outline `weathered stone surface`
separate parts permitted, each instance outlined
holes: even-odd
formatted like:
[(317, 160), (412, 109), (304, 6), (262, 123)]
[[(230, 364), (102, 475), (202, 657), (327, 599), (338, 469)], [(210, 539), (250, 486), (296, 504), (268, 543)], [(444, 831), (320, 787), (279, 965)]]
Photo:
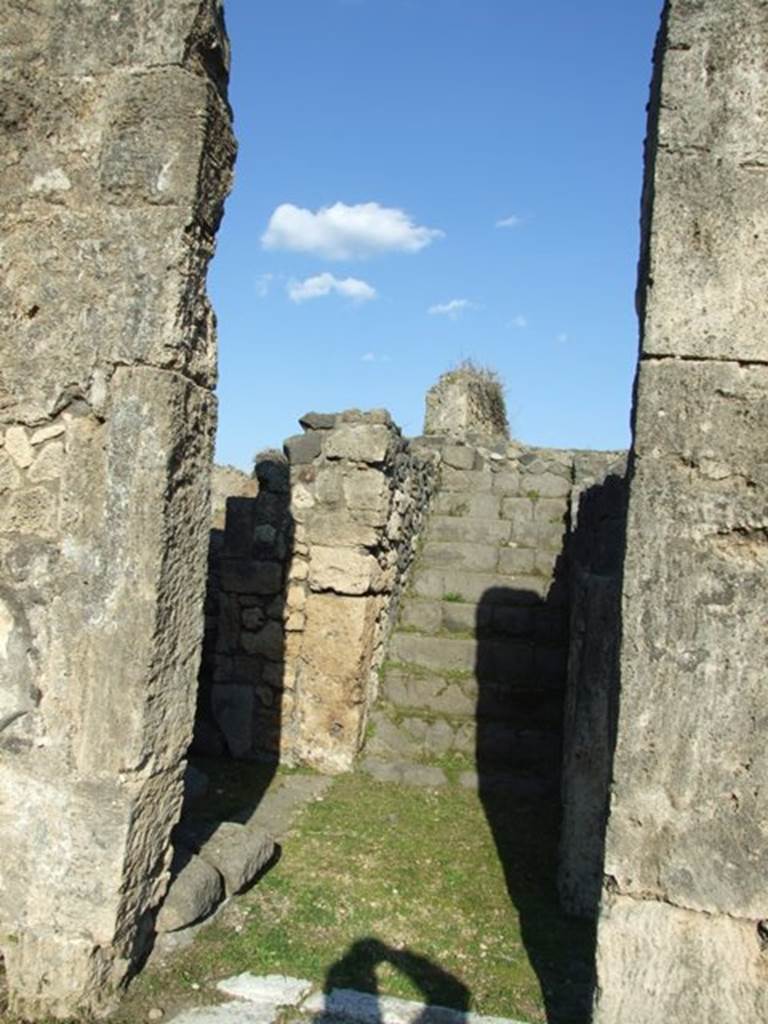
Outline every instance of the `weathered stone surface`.
[(309, 580), (311, 588), (318, 591), (327, 590), (346, 595), (360, 595), (376, 592), (382, 588), (383, 581), (381, 569), (374, 556), (349, 549), (317, 546), (313, 548), (309, 571)]
[(284, 443), (285, 453), (291, 465), (303, 465), (311, 463), (320, 453), (322, 446), (320, 433), (309, 433), (290, 437)]
[(649, 124), (639, 295), (643, 342), (635, 405), (634, 470), (630, 491), (622, 609), (621, 692), (605, 865), (611, 892), (605, 892), (598, 932), (598, 990), (595, 1024), (611, 1024), (622, 1014), (641, 1024), (657, 1020), (659, 1012), (673, 1019), (761, 1020), (766, 1015), (766, 960), (758, 942), (757, 923), (767, 915), (764, 879), (768, 870), (768, 759), (765, 742), (764, 668), (768, 655), (764, 623), (768, 474), (765, 452), (768, 345), (757, 280), (768, 260), (762, 194), (768, 76), (761, 55), (768, 39), (765, 4), (752, 0), (716, 5), (669, 0), (658, 48)]
[(337, 419), (337, 414), (325, 414), (313, 412), (309, 412), (299, 418), (299, 423), (305, 430), (330, 430), (336, 425)]
[(482, 438), (489, 441), (504, 440), (509, 436), (503, 392), (499, 381), (491, 375), (470, 366), (466, 366), (442, 375), (436, 384), (427, 392), (424, 434), (462, 440), (469, 438)]
[(299, 662), (299, 671), (302, 699), (296, 710), (296, 755), (322, 770), (334, 772), (348, 769), (360, 745), (375, 645), (375, 627), (382, 605), (379, 597), (346, 597), (331, 593), (311, 593), (306, 604), (306, 624)]
[(155, 927), (158, 932), (174, 931), (192, 924), (209, 916), (224, 898), (224, 886), (222, 877), (217, 870), (201, 858), (185, 850), (180, 857), (183, 864), (173, 878), (156, 920)]
[(380, 463), (384, 461), (391, 442), (391, 430), (384, 424), (375, 424), (342, 423), (338, 426), (326, 440), (325, 455), (330, 459), (347, 459), (354, 462), (369, 463)]
[(232, 997), (253, 1002), (266, 1002), (276, 1006), (296, 1006), (312, 989), (312, 982), (305, 980), (279, 975), (256, 976), (248, 972), (222, 980), (215, 985), (218, 990)]
[(227, 895), (236, 894), (248, 886), (273, 855), (275, 847), (274, 840), (261, 830), (255, 827), (248, 827), (235, 822), (221, 822), (210, 835), (202, 834), (195, 847), (199, 856), (218, 871), (223, 878)]
[(768, 1019), (768, 989), (765, 957), (754, 921), (695, 912), (664, 903), (627, 896), (603, 895), (597, 963), (598, 1019), (612, 1024), (625, 1021), (688, 1021), (759, 1022)]
[(471, 543), (429, 541), (424, 546), (422, 551), (421, 562), (424, 566), (463, 568), (477, 572), (492, 572), (496, 569), (499, 555), (498, 548), (492, 545)]

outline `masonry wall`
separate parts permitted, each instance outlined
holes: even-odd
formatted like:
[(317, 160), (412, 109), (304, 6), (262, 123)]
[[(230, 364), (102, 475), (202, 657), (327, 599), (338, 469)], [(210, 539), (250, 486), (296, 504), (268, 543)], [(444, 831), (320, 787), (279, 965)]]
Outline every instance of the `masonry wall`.
[(699, 1020), (755, 1024), (768, 1018), (768, 761), (765, 685), (768, 643), (765, 625), (765, 582), (768, 563), (768, 339), (765, 314), (765, 284), (768, 265), (768, 208), (765, 201), (768, 160), (768, 9), (762, 0), (730, 0), (727, 4), (669, 0), (657, 51), (649, 127), (639, 290), (642, 342), (634, 415), (634, 470), (630, 489), (622, 610), (621, 695), (598, 942), (596, 1024)]
[(573, 916), (596, 917), (603, 880), (603, 857), (619, 697), (619, 658), (621, 634), (621, 595), (627, 504), (626, 456), (616, 452), (576, 452), (570, 501), (569, 578), (569, 650), (563, 727), (562, 808), (558, 885), (561, 906)]
[(226, 753), (235, 757), (300, 762), (331, 772), (349, 768), (362, 742), (366, 720), (377, 691), (378, 669), (436, 478), (437, 455), (405, 441), (385, 410), (363, 413), (354, 410), (336, 414), (308, 414), (300, 420), (305, 432), (285, 441), (286, 462), (274, 457), (257, 462), (258, 498), (233, 497), (228, 500), (225, 530), (212, 549), (209, 601), (214, 622), (201, 682), (195, 749), (211, 754)]
[(0, 835), (0, 937), (14, 1012), (28, 1018), (105, 1012), (151, 937), (153, 915), (167, 885), (169, 834), (179, 811), (183, 762), (192, 727), (208, 525), (208, 478), (214, 423), (215, 331), (203, 284), (234, 154), (226, 97), (227, 49), (219, 3), (196, 0), (123, 0), (92, 4), (47, 1), (5, 5), (0, 26), (0, 106), (4, 156), (0, 179), (0, 562)]

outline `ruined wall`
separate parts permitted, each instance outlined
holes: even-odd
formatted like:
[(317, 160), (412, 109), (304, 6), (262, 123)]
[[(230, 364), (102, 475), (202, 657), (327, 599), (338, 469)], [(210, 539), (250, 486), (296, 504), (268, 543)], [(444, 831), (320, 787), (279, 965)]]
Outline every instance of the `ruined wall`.
[(768, 252), (766, 172), (768, 165), (768, 9), (762, 0), (729, 0), (728, 4), (669, 0), (658, 48), (650, 117), (639, 291), (642, 343), (635, 407), (634, 468), (630, 491), (622, 609), (621, 697), (598, 942), (596, 1024), (690, 1021), (753, 1022), (768, 1020), (768, 717), (765, 694), (768, 637), (765, 626), (765, 583), (768, 564), (768, 340), (764, 307)]
[(428, 392), (426, 398), (424, 433), (460, 442), (468, 441), (486, 444), (507, 441), (509, 434), (505, 402), (501, 381), (493, 371), (477, 367), (472, 362), (466, 362), (457, 368), (442, 375)]
[(626, 526), (626, 455), (618, 452), (578, 452), (574, 458), (570, 516), (569, 561), (570, 618), (568, 671), (563, 729), (562, 808), (558, 885), (561, 906), (572, 915), (590, 917), (597, 915), (603, 878), (604, 835), (607, 817), (619, 689), (619, 654), (621, 630), (621, 585)]
[(0, 564), (0, 835), (0, 941), (10, 984), (12, 1010), (29, 1018), (106, 1010), (152, 932), (152, 916), (167, 883), (169, 833), (179, 811), (184, 754), (190, 738), (199, 647), (208, 519), (208, 477), (214, 421), (215, 344), (204, 280), (234, 152), (225, 93), (228, 49), (215, 0), (43, 2), (5, 5), (0, 25), (0, 109), (4, 158), (0, 178)]
[(412, 559), (436, 475), (437, 455), (404, 440), (385, 410), (307, 415), (300, 420), (305, 432), (286, 441), (287, 464), (271, 458), (258, 463), (259, 496), (229, 498), (225, 531), (214, 542), (209, 599), (215, 623), (203, 669), (195, 746), (200, 752), (305, 763), (329, 772), (348, 769), (361, 744), (367, 715), (376, 694), (378, 664)]

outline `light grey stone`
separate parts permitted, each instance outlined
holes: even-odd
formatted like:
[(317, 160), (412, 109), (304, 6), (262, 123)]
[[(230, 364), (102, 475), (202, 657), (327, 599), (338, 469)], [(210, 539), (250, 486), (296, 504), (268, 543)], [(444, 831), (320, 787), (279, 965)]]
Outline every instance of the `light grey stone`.
[(169, 1024), (276, 1024), (279, 1014), (279, 1008), (272, 1004), (252, 1003), (238, 1001), (207, 1007), (202, 1007), (186, 1010), (170, 1019)]
[(260, 1003), (268, 1003), (274, 1006), (296, 1006), (313, 988), (312, 982), (283, 975), (256, 976), (248, 972), (217, 982), (216, 988), (225, 994), (238, 999)]
[(381, 424), (373, 424), (341, 423), (328, 435), (325, 444), (325, 456), (330, 459), (346, 459), (351, 461), (372, 464), (383, 462), (391, 445), (392, 432), (388, 426)]

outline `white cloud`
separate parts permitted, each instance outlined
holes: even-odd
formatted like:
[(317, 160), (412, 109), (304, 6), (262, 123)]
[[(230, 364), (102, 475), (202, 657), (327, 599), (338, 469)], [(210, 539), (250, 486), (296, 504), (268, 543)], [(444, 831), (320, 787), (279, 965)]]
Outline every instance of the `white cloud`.
[(520, 313), (512, 318), (508, 325), (510, 327), (517, 329), (523, 329), (527, 328), (528, 324), (527, 318)]
[(436, 304), (428, 308), (427, 312), (431, 315), (444, 315), (455, 320), (466, 310), (476, 308), (475, 304), (466, 299), (453, 299), (448, 302), (441, 304)]
[(256, 295), (260, 298), (265, 298), (269, 292), (275, 276), (271, 273), (265, 273), (256, 277), (255, 286)]
[(562, 332), (556, 336), (556, 341), (559, 343), (566, 343), (569, 339), (568, 333)]
[(361, 362), (372, 363), (387, 363), (391, 361), (389, 355), (381, 355), (377, 356), (374, 352), (366, 352), (361, 358)]
[(386, 251), (417, 252), (445, 235), (441, 230), (415, 225), (409, 216), (400, 209), (383, 207), (374, 202), (352, 205), (338, 202), (315, 212), (286, 203), (277, 207), (272, 214), (266, 231), (261, 239), (264, 249), (281, 249), (319, 254), (331, 259), (355, 259)]
[(296, 303), (326, 296), (334, 292), (356, 302), (362, 302), (374, 299), (377, 295), (376, 290), (366, 282), (352, 277), (340, 279), (326, 272), (300, 281), (291, 281), (287, 286), (288, 293), (291, 300)]
[(522, 218), (514, 214), (496, 221), (495, 227), (499, 228), (513, 228), (519, 226), (522, 222)]

